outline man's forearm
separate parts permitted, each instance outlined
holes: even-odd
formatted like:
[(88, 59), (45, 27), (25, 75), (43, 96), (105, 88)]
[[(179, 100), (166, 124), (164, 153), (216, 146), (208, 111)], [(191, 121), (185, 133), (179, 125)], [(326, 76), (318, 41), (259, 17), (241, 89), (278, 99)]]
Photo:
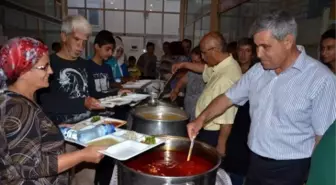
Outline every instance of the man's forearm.
[(188, 80), (187, 75), (184, 76), (178, 81), (174, 90), (174, 91), (179, 92), (180, 92), (181, 89), (186, 85)]
[(229, 136), (231, 132), (232, 124), (225, 124), (221, 125), (218, 141), (218, 144), (222, 144), (226, 146), (226, 143)]
[(192, 63), (188, 62), (184, 62), (183, 64), (183, 68), (190, 70), (197, 73), (203, 73), (205, 66), (204, 64)]
[(221, 126), (219, 134), (219, 137), (221, 141), (221, 142), (226, 143), (227, 140), (231, 132), (232, 124), (225, 124), (221, 125)]
[(207, 123), (208, 122), (219, 115), (224, 113), (228, 108), (232, 106), (232, 103), (230, 99), (224, 94), (223, 94), (214, 99), (200, 115), (198, 118), (199, 120), (200, 118), (203, 123)]

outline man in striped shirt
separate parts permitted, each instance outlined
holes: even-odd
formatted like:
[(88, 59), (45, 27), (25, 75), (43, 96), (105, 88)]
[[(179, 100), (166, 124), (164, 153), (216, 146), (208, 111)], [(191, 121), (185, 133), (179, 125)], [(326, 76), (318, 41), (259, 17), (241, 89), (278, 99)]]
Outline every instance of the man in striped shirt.
[(242, 105), (249, 100), (250, 104), (251, 125), (248, 142), (248, 146), (252, 150), (250, 165), (245, 185), (302, 185), (306, 179), (309, 167), (311, 155), (315, 146), (319, 141), (321, 137), (336, 118), (336, 78), (329, 69), (319, 62), (306, 54), (303, 46), (296, 46), (297, 25), (294, 18), (284, 11), (274, 11), (259, 18), (252, 24), (251, 33), (257, 46), (257, 54), (262, 62), (255, 65), (229, 90), (215, 99), (195, 120), (187, 125), (189, 137), (194, 137), (207, 121), (221, 114), (234, 104)]

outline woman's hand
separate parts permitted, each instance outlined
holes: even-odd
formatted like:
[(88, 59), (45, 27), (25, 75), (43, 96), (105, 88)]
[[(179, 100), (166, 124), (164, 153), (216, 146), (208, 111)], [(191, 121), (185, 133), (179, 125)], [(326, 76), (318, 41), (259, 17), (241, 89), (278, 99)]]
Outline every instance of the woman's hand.
[(91, 163), (99, 163), (99, 162), (104, 156), (105, 155), (98, 152), (99, 151), (104, 150), (108, 147), (98, 146), (89, 146), (81, 150), (82, 155), (83, 157), (83, 161)]
[(97, 151), (105, 150), (108, 147), (94, 146), (89, 146), (81, 150), (77, 150), (73, 152), (65, 153), (58, 156), (58, 173), (61, 173), (73, 167), (82, 162), (97, 163), (105, 156)]

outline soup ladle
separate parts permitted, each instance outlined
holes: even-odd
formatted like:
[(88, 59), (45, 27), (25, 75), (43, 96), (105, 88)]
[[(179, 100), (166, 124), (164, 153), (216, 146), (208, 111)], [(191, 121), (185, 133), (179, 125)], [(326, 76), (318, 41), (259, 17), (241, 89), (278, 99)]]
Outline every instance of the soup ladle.
[(189, 149), (187, 160), (188, 161), (190, 161), (191, 156), (194, 144), (195, 138), (194, 136), (191, 141), (191, 143)]

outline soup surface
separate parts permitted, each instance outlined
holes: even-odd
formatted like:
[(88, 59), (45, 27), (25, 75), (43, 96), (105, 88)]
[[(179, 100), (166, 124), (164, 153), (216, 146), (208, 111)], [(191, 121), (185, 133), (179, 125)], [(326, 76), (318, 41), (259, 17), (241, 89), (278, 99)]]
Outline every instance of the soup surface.
[(142, 113), (140, 114), (143, 118), (151, 120), (159, 120), (176, 121), (183, 120), (186, 118), (184, 117), (183, 116), (170, 113), (159, 114), (155, 113)]
[(196, 155), (192, 155), (190, 161), (186, 161), (187, 159), (187, 152), (175, 151), (151, 151), (153, 152), (146, 153), (135, 158), (125, 162), (124, 164), (129, 167), (133, 169), (144, 173), (161, 176), (172, 176), (176, 177), (181, 176), (190, 176), (200, 174), (205, 172), (211, 169), (215, 165), (207, 160)]
[(88, 143), (89, 146), (111, 146), (116, 144), (119, 143), (119, 142), (114, 139), (110, 138), (105, 138), (107, 139), (103, 139), (91, 142)]

